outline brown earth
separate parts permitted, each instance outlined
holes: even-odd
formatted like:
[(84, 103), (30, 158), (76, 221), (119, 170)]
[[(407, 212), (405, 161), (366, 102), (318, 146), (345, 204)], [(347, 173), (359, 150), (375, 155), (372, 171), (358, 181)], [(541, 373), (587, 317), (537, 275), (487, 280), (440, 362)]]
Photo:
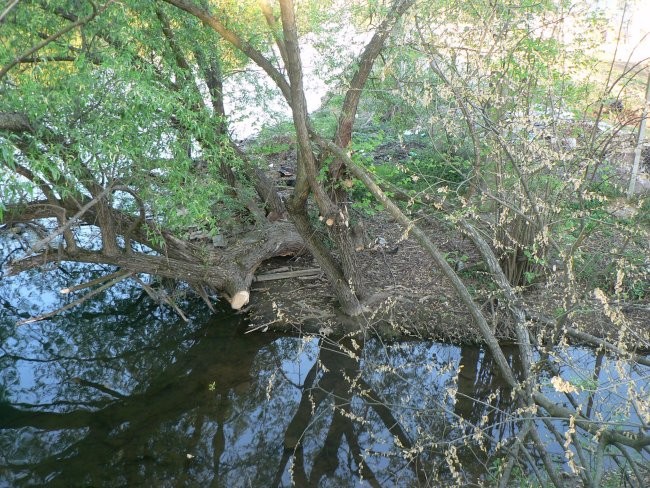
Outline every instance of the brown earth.
[[(428, 255), (393, 222), (380, 215), (364, 223), (371, 241), (369, 246), (357, 253), (357, 265), (364, 273), (368, 284), (369, 310), (361, 319), (362, 329), (369, 332), (377, 332), (386, 339), (413, 337), (457, 343), (478, 343), (482, 340), (469, 314), (447, 281), (433, 265)], [(251, 303), (247, 308), (251, 330), (275, 330), (310, 333), (343, 333), (357, 329), (359, 325), (339, 313), (325, 276), (316, 275), (260, 282), (253, 284)], [(497, 337), (504, 342), (514, 341), (514, 336), (507, 311), (491, 288), (489, 277), (481, 268), (480, 260), (471, 243), (441, 223), (429, 221), (422, 224), (440, 248), (450, 256), (463, 256), (465, 268), (460, 274), (493, 325)], [(601, 305), (588, 292), (565, 324), (601, 337), (609, 337), (617, 344), (620, 331), (604, 314)], [(550, 273), (546, 282), (536, 284), (523, 292), (523, 299), (531, 316), (552, 318), (553, 312), (562, 306), (563, 297)], [(650, 344), (650, 300), (611, 304), (624, 313), (629, 325), (627, 333), (631, 342)], [(276, 272), (312, 269), (317, 267), (307, 254), (289, 259), (269, 261), (258, 271), (258, 275)], [(536, 335), (552, 332), (549, 325), (538, 321), (531, 321), (532, 332)]]
[[(251, 301), (244, 311), (250, 316), (250, 330), (337, 334), (361, 330), (375, 332), (388, 339), (415, 337), (458, 343), (478, 343), (482, 340), (468, 312), (444, 276), (436, 269), (427, 253), (385, 214), (379, 213), (371, 217), (358, 214), (355, 219), (364, 227), (366, 236), (364, 248), (357, 252), (357, 266), (364, 274), (367, 287), (362, 293), (368, 304), (368, 312), (355, 322), (339, 313), (327, 281), (307, 253), (288, 259), (277, 259), (264, 263), (256, 276), (313, 269), (314, 274), (253, 283)], [(515, 340), (508, 313), (488, 275), (482, 268), (481, 260), (471, 242), (444, 222), (421, 214), (411, 216), (430, 236), (432, 240), (448, 257), (450, 264), (463, 268), (460, 275), (491, 323), (498, 338), (505, 342)], [(532, 317), (542, 318), (530, 322), (533, 334), (543, 339), (551, 333), (554, 312), (564, 306), (564, 297), (559, 284), (562, 279), (562, 272), (548, 269), (540, 281), (521, 292), (525, 307)], [(603, 311), (603, 306), (594, 298), (592, 290), (586, 285), (574, 299), (574, 309), (564, 324), (618, 343), (621, 328), (612, 324)], [(624, 314), (627, 326), (627, 343), (650, 345), (650, 296), (642, 300), (609, 304)], [(278, 183), (279, 192), (285, 199), (291, 192), (290, 184), (293, 151), (284, 151), (268, 156), (271, 167), (270, 173)], [(597, 245), (611, 246), (617, 243), (596, 238)], [(399, 155), (383, 148), (398, 160)], [(559, 340), (563, 334), (556, 334), (554, 341)]]

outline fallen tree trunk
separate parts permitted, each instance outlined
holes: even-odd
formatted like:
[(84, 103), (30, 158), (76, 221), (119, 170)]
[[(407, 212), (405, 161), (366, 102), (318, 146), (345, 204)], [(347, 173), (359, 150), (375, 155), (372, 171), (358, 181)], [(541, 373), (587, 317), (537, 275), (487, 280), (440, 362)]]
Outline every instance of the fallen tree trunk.
[(102, 251), (93, 251), (77, 249), (70, 251), (65, 248), (53, 249), (49, 247), (35, 254), (12, 262), (9, 267), (9, 274), (15, 274), (50, 263), (65, 261), (112, 265), (127, 273), (155, 275), (161, 277), (186, 282), (193, 286), (207, 287), (220, 293), (227, 299), (233, 309), (239, 310), (248, 303), (250, 296), (250, 287), (254, 279), (255, 272), (262, 263), (271, 258), (296, 254), (304, 248), (304, 243), (291, 224), (281, 220), (242, 235), (231, 245), (223, 249), (216, 248), (208, 244), (200, 245), (187, 243), (171, 236), (167, 236), (166, 254), (121, 251), (117, 253), (107, 254)]

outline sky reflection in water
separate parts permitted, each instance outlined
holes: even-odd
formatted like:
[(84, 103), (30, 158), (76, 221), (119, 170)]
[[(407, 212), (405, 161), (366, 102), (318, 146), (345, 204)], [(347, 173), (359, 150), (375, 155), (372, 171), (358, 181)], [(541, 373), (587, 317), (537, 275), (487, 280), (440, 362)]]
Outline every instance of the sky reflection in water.
[[(289, 486), (292, 480), (299, 486), (411, 486), (427, 480), (431, 473), (447, 476), (442, 452), (446, 442), (475, 435), (474, 424), (486, 428), (485, 448), (490, 453), (498, 441), (512, 436), (516, 428), (509, 418), (510, 396), (482, 349), (423, 342), (383, 343), (377, 339), (332, 341), (320, 338), (277, 337), (271, 334), (242, 334), (243, 318), (226, 312), (210, 318), (198, 312), (187, 325), (127, 285), (52, 320), (16, 327), (20, 313), (39, 313), (61, 304), (55, 291), (82, 277), (72, 269), (47, 275), (48, 280), (35, 285), (25, 277), (5, 278), (0, 289), (0, 485), (101, 486)], [(485, 477), (491, 462), (474, 441), (458, 452), (469, 479)], [(594, 355), (574, 348), (570, 352), (579, 370), (593, 371)], [(601, 375), (617, 382), (618, 373), (605, 361)], [(595, 402), (612, 404), (613, 393)], [(618, 385), (615, 393), (625, 394), (626, 384)]]

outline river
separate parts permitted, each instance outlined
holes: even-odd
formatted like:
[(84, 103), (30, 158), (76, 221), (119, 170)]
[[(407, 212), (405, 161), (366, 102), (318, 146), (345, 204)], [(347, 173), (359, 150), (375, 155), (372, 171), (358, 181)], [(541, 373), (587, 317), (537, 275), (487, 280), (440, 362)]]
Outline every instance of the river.
[[(135, 286), (125, 282), (95, 299), (51, 319), (16, 327), (17, 320), (46, 311), (72, 300), (56, 290), (93, 277), (93, 267), (62, 264), (44, 275), (5, 277), (0, 284), (0, 486), (221, 486), (225, 487), (310, 486), (424, 486), (434, 474), (451, 482), (454, 474), (445, 455), (453, 443), (464, 480), (488, 482), (499, 462), (499, 443), (507, 444), (518, 429), (510, 416), (512, 399), (482, 348), (421, 341), (385, 342), (376, 337), (336, 338), (246, 333), (246, 316), (225, 310), (209, 315), (201, 303), (185, 299), (184, 308), (195, 311), (186, 322), (153, 302)], [(581, 400), (606, 418), (616, 415), (617, 395), (625, 396), (626, 383), (603, 389), (603, 385), (623, 377), (607, 359), (582, 349), (570, 348), (564, 352), (579, 371), (595, 374), (603, 393), (584, 392)], [(565, 453), (558, 449), (553, 453), (560, 462)]]

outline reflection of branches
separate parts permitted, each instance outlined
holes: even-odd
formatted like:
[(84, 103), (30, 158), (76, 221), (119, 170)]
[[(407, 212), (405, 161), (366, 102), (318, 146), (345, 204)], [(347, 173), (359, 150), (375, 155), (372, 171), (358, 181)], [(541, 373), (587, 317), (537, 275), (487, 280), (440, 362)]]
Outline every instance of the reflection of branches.
[[(5, 353), (0, 357), (14, 361), (23, 361), (31, 363), (51, 364), (55, 364), (67, 361), (72, 361), (80, 363), (95, 363), (110, 362), (135, 356), (139, 356), (143, 353), (149, 351), (155, 351), (159, 346), (154, 345), (146, 347), (131, 348), (123, 353), (110, 356), (97, 355), (92, 357), (69, 356), (58, 354), (54, 352), (49, 352), (49, 358), (38, 358), (14, 354)], [(147, 311), (147, 316), (150, 316), (150, 311)]]
[[(89, 387), (93, 393), (99, 391), (117, 398), (112, 401), (108, 399), (95, 405), (82, 402), (70, 402), (70, 406), (79, 406), (79, 410), (60, 413), (34, 411), (33, 408), (48, 408), (43, 404), (28, 406), (29, 411), (20, 410), (17, 405), (0, 404), (0, 429), (19, 431), (28, 426), (47, 432), (61, 432), (85, 429), (82, 436), (60, 452), (21, 465), (19, 469), (28, 469), (33, 476), (49, 476), (57, 472), (56, 481), (68, 482), (80, 473), (87, 473), (89, 463), (93, 463), (92, 458), (106, 450), (107, 460), (112, 460), (108, 467), (114, 470), (114, 463), (131, 462), (141, 457), (139, 438), (155, 443), (157, 436), (173, 434), (166, 430), (170, 424), (191, 415), (192, 434), (185, 437), (187, 453), (197, 452), (207, 429), (206, 414), (211, 416), (216, 406), (218, 429), (212, 441), (214, 450), (215, 473), (218, 473), (219, 458), (225, 449), (224, 425), (228, 406), (228, 394), (233, 386), (249, 378), (252, 362), (259, 347), (271, 340), (266, 336), (248, 337), (239, 344), (250, 350), (223, 345), (232, 339), (235, 332), (230, 323), (219, 328), (209, 327), (175, 339), (174, 344), (191, 342), (192, 346), (181, 355), (173, 354), (168, 365), (156, 373), (156, 378), (144, 385), (144, 391), (124, 396), (113, 389), (104, 386), (100, 380), (77, 379), (72, 382), (82, 387)], [(206, 387), (206, 378), (214, 377), (214, 370), (235, 363), (238, 367), (230, 368), (231, 377), (221, 377), (218, 399)], [(128, 485), (141, 486), (143, 479), (131, 479)], [(127, 468), (125, 476), (143, 476)], [(215, 347), (223, 352), (215, 356)], [(196, 403), (188, 404), (188, 398), (192, 398)], [(60, 462), (62, 458), (67, 459), (63, 467)], [(219, 485), (219, 479), (215, 477), (214, 485)], [(84, 407), (94, 408), (89, 412)], [(184, 453), (177, 454), (185, 458)], [(117, 457), (110, 457), (119, 452)], [(151, 477), (152, 473), (143, 475)]]
[(409, 449), (413, 447), (413, 442), (393, 414), (387, 403), (380, 398), (374, 391), (371, 385), (367, 383), (364, 379), (358, 378), (357, 380), (359, 387), (366, 399), (367, 404), (372, 407), (388, 430), (392, 435), (396, 437), (405, 448)]
[(67, 407), (89, 407), (96, 409), (103, 407), (107, 405), (107, 401), (103, 400), (83, 401), (73, 401), (62, 400), (45, 403), (36, 404), (21, 402), (12, 403), (12, 407), (14, 407), (20, 411), (25, 411), (54, 410), (64, 406)]
[[(279, 486), (287, 465), (293, 456), (293, 482), (299, 486), (317, 485), (324, 476), (335, 474), (338, 466), (337, 452), (345, 435), (352, 457), (364, 479), (374, 486), (380, 486), (373, 471), (364, 461), (359, 438), (359, 430), (355, 428), (354, 419), (358, 417), (353, 410), (353, 399), (356, 394), (375, 412), (388, 432), (407, 450), (411, 450), (413, 443), (396, 418), (387, 403), (374, 392), (373, 387), (360, 377), (359, 364), (359, 349), (355, 349), (344, 339), (341, 343), (321, 344), (318, 359), (306, 376), (298, 408), (285, 431), (284, 443), (285, 448), (272, 486)], [(308, 477), (304, 468), (304, 435), (317, 419), (331, 408), (323, 406), (326, 399), (332, 399), (332, 418), (324, 438), (314, 459), (310, 473)], [(420, 470), (417, 454), (410, 465), (422, 480), (424, 475)], [(354, 354), (347, 354), (354, 349)]]
[(71, 382), (72, 381), (80, 385), (92, 388), (116, 399), (122, 399), (126, 398), (126, 396), (112, 389), (98, 383), (83, 379), (84, 378), (72, 378)]
[(347, 403), (342, 405), (335, 405), (333, 415), (326, 437), (313, 461), (312, 468), (309, 477), (310, 485), (318, 485), (323, 477), (334, 475), (339, 465), (339, 456), (336, 455), (342, 443), (342, 438), (345, 425), (350, 422), (349, 418), (344, 417), (344, 413), (349, 413), (351, 404)]

